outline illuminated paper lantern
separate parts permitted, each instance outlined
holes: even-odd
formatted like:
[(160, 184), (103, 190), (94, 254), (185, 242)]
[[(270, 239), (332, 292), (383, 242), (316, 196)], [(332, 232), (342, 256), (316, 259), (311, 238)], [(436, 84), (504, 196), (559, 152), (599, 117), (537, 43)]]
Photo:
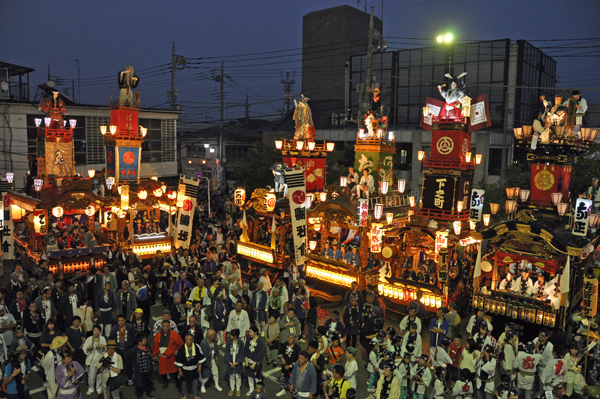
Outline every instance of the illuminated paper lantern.
[(406, 180), (404, 179), (399, 179), (398, 182), (398, 190), (400, 194), (403, 194), (405, 192), (406, 184)]
[(335, 147), (335, 143), (331, 142), (327, 142), (329, 143), (326, 143), (326, 148), (328, 152), (332, 152), (333, 151)]
[(265, 196), (265, 203), (267, 211), (268, 212), (273, 212), (275, 208), (276, 204), (276, 197), (274, 193), (267, 193)]
[(464, 201), (457, 201), (457, 212), (462, 212), (464, 205)]
[(70, 128), (73, 129), (75, 129), (76, 128), (77, 120), (75, 119), (69, 119)]
[(374, 205), (374, 216), (377, 220), (381, 219), (383, 212), (383, 204), (379, 204), (379, 203)]
[(92, 169), (90, 169), (89, 168), (88, 173), (89, 178), (93, 178), (95, 175), (95, 173), (96, 171)]
[(170, 191), (168, 195), (167, 195), (169, 199), (174, 200), (177, 198), (177, 192), (173, 190), (171, 191)]
[(340, 186), (343, 187), (347, 187), (347, 181), (349, 179), (345, 176), (341, 176), (340, 179)]
[(125, 210), (130, 208), (129, 207), (129, 186), (127, 185), (123, 185), (118, 187), (121, 188), (121, 209)]
[(490, 222), (490, 214), (483, 214), (483, 218), (484, 226), (487, 227), (489, 226)]
[(146, 199), (148, 194), (146, 190), (144, 189), (142, 189), (138, 191), (138, 196), (141, 200), (145, 200)]
[(244, 188), (237, 188), (234, 192), (234, 202), (236, 206), (240, 207), (244, 205), (246, 201), (246, 192)]
[(476, 154), (475, 159), (475, 161), (476, 165), (480, 165), (482, 160), (482, 156), (484, 155), (481, 154)]
[(158, 198), (162, 196), (163, 192), (161, 188), (159, 187), (158, 187), (153, 190), (154, 196)]
[(308, 141), (307, 146), (309, 151), (313, 151), (315, 148), (316, 143), (313, 141), (309, 142)]
[(43, 179), (36, 178), (35, 180), (34, 178), (34, 185), (35, 191), (40, 192), (43, 186)]
[(59, 218), (63, 216), (64, 212), (63, 208), (59, 206), (58, 207), (54, 207), (52, 210), (52, 213), (54, 217)]
[(380, 182), (381, 186), (381, 192), (383, 195), (387, 195), (389, 187), (389, 181), (385, 180), (384, 180)]
[(394, 214), (393, 212), (390, 212), (386, 213), (386, 220), (388, 225), (392, 224), (393, 220)]
[(317, 245), (317, 241), (316, 240), (312, 240), (310, 241), (309, 242), (309, 247), (311, 251), (314, 251), (315, 250)]
[(456, 236), (459, 236), (461, 231), (462, 225), (460, 221), (457, 221), (453, 222), (453, 228)]
[(95, 214), (95, 207), (90, 205), (85, 209), (85, 213), (86, 215), (91, 217), (92, 216)]
[(14, 180), (14, 173), (12, 172), (7, 172), (6, 175), (7, 182), (10, 184), (12, 184)]
[(275, 145), (277, 150), (281, 150), (283, 146), (283, 140), (275, 140)]
[(107, 190), (111, 190), (114, 184), (115, 180), (115, 178), (113, 177), (108, 177), (105, 182), (106, 182), (106, 187), (109, 189)]
[(47, 234), (48, 230), (48, 217), (47, 210), (34, 210), (33, 222), (36, 236), (43, 236)]
[[(36, 127), (40, 128), (39, 127), (41, 124), (42, 119), (40, 118), (36, 118), (34, 119)], [(582, 129), (583, 131), (583, 128)]]

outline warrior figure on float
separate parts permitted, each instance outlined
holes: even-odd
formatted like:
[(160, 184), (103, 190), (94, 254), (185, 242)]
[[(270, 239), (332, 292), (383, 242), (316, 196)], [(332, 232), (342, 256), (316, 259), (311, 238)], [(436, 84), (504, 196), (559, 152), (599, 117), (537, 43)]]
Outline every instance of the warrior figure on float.
[(125, 70), (119, 72), (118, 77), (118, 82), (120, 90), (119, 105), (132, 107), (134, 105), (133, 98), (134, 98), (132, 89), (136, 88), (139, 82), (139, 77), (135, 75), (133, 67), (128, 65), (123, 69)]
[(46, 113), (46, 116), (51, 119), (50, 125), (48, 127), (52, 129), (65, 129), (64, 121), (64, 117), (67, 113), (65, 104), (61, 98), (58, 90), (54, 89), (52, 91), (52, 95), (45, 98), (41, 101), (38, 107), (39, 111)]
[(297, 102), (294, 98), (295, 108), (293, 119), (295, 122), (295, 131), (294, 140), (314, 140), (316, 133), (313, 122), (311, 109), (308, 105), (309, 98), (305, 97), (301, 94), (301, 100)]
[(448, 116), (457, 117), (461, 115), (462, 103), (462, 99), (467, 95), (467, 89), (464, 80), (459, 80), (467, 74), (466, 72), (462, 72), (455, 80), (448, 72), (445, 76), (450, 79), (450, 88), (447, 90), (442, 90), (447, 84), (437, 86), (441, 96), (445, 99), (445, 105), (442, 109), (439, 116), (444, 117)]

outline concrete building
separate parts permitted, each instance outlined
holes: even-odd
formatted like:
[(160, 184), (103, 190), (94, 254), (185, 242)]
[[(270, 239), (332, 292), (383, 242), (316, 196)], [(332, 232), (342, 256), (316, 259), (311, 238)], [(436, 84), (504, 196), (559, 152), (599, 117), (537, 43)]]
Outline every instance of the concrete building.
[[(0, 174), (4, 175), (8, 172), (14, 172), (14, 187), (21, 190), (25, 185), (25, 175), (29, 169), (27, 155), (37, 155), (37, 128), (34, 120), (45, 116), (38, 110), (37, 103), (52, 87), (45, 84), (39, 86), (36, 98), (31, 97), (28, 75), (33, 69), (0, 62), (0, 73), (5, 73), (9, 82), (9, 90), (0, 94), (0, 137), (2, 141), (0, 152)], [(180, 112), (154, 109), (139, 109), (139, 125), (149, 129), (142, 146), (140, 177), (162, 176), (164, 178), (177, 177), (178, 164), (176, 157), (177, 120)], [(75, 170), (87, 176), (87, 169), (102, 170), (105, 165), (104, 143), (100, 129), (101, 125), (110, 126), (110, 108), (106, 106), (76, 104), (66, 96), (60, 95), (67, 108), (68, 118), (77, 120), (73, 138), (74, 145)], [(115, 96), (119, 93), (115, 84)], [(4, 78), (0, 74), (0, 85)]]
[[(328, 100), (344, 100), (347, 90), (347, 63), (352, 56), (363, 54), (367, 51), (370, 14), (348, 5), (335, 7), (308, 13), (303, 18), (302, 84), (302, 93), (313, 101)], [(382, 20), (374, 17), (374, 29), (378, 32), (382, 32)]]

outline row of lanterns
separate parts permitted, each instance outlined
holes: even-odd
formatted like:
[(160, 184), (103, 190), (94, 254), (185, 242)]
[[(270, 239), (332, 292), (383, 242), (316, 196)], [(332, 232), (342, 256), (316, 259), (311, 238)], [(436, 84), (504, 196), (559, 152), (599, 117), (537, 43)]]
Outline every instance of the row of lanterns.
[[(363, 139), (367, 137), (365, 128), (361, 128), (360, 130), (359, 128), (359, 139)], [(393, 131), (388, 131), (388, 139), (391, 143), (395, 141), (395, 132)], [(376, 137), (382, 139), (383, 137), (383, 130), (379, 128), (376, 132)]]
[(327, 270), (317, 268), (313, 266), (308, 266), (306, 272), (308, 277), (315, 278), (319, 280), (324, 281), (338, 285), (343, 286), (350, 287), (352, 282), (356, 282), (356, 277), (340, 273), (334, 272)]
[(240, 242), (238, 242), (237, 250), (239, 255), (246, 256), (268, 263), (273, 263), (274, 260), (272, 251), (267, 251), (247, 246)]
[[(312, 141), (297, 140), (295, 143), (295, 149), (299, 151), (304, 150), (313, 151), (316, 147), (316, 142)], [(335, 147), (335, 142), (325, 142), (324, 146), (328, 152), (332, 152)], [(283, 150), (284, 140), (275, 140), (275, 145), (277, 150)]]
[[(380, 283), (378, 286), (379, 295), (391, 298), (409, 302), (417, 298), (417, 291), (404, 286), (393, 285), (386, 283)], [(419, 301), (428, 307), (439, 308), (442, 306), (443, 300), (442, 296), (427, 292), (422, 292), (422, 295)]]
[(171, 245), (169, 242), (162, 243), (133, 246), (133, 252), (137, 255), (141, 256), (152, 255), (156, 254), (157, 251), (161, 251), (163, 253), (171, 253)]
[[(518, 140), (528, 139), (532, 138), (533, 126), (529, 125), (525, 125), (521, 127), (513, 128), (515, 138)], [(594, 142), (599, 132), (599, 129), (589, 128), (580, 128), (580, 136), (583, 141)], [(564, 136), (566, 130), (566, 126), (555, 126), (555, 133), (556, 137), (560, 139)]]
[[(427, 158), (426, 157), (425, 151), (420, 150), (417, 154), (418, 156), (418, 161), (423, 161)], [(483, 155), (481, 154), (475, 154), (475, 158), (474, 160), (476, 165), (480, 165), (481, 164)], [(472, 152), (466, 152), (465, 155), (465, 162), (469, 164), (472, 160)]]
[[(71, 129), (75, 129), (77, 123), (77, 119), (69, 119), (68, 122)], [(44, 120), (45, 127), (48, 128), (53, 120), (49, 117), (45, 117)], [(41, 118), (36, 118), (34, 119), (36, 127), (40, 127), (42, 120)], [(67, 124), (67, 120), (64, 120), (64, 126), (66, 127)]]
[[(102, 135), (105, 136), (107, 133), (108, 130), (113, 137), (116, 133), (118, 128), (116, 125), (112, 125), (108, 126), (109, 127), (102, 125), (104, 126), (100, 126), (100, 130)], [(144, 126), (139, 125), (140, 132), (142, 135), (142, 137), (145, 137), (148, 129), (143, 127)]]
[[(387, 194), (389, 190), (390, 182), (387, 180), (382, 180), (380, 183), (380, 190), (383, 195), (387, 195)], [(406, 186), (406, 180), (404, 179), (399, 179), (397, 183), (398, 190), (400, 194), (404, 194)], [(340, 186), (343, 187), (347, 187), (348, 181), (348, 180), (347, 176), (341, 176), (340, 179)]]

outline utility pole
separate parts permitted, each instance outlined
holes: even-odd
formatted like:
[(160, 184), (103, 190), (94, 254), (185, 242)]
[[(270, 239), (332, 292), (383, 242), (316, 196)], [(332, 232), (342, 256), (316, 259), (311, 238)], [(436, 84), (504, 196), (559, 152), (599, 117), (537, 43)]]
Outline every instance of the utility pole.
[(175, 52), (175, 44), (173, 41), (172, 50), (171, 78), (171, 90), (167, 92), (167, 96), (169, 100), (171, 110), (176, 110), (180, 109), (180, 105), (176, 102), (177, 100), (178, 92), (175, 88), (175, 70), (181, 71), (186, 68), (186, 60), (184, 56), (178, 55)]
[(248, 94), (246, 97), (246, 101), (244, 105), (245, 107), (246, 120), (245, 123), (245, 128), (248, 129), (249, 110)]
[(223, 59), (221, 63), (220, 86), (220, 129), (219, 152), (219, 158), (222, 163), (223, 157), (223, 148), (224, 150), (223, 141), (224, 117), (224, 64)]
[(284, 97), (283, 104), (287, 106), (287, 112), (289, 112), (292, 98), (292, 88), (295, 83), (295, 71), (285, 70), (285, 78), (282, 70), (281, 75), (281, 82), (283, 85)]
[(76, 63), (77, 61), (78, 77), (78, 103), (81, 103), (80, 94), (81, 96), (80, 87), (80, 63), (78, 59), (75, 59)]
[(374, 52), (373, 39), (374, 23), (373, 19), (374, 7), (371, 7), (371, 12), (369, 26), (368, 40), (367, 61), (366, 84), (363, 88), (360, 83), (357, 88), (359, 95), (358, 110), (357, 121), (359, 129), (364, 128), (363, 113), (366, 109), (366, 105), (363, 101), (363, 93), (367, 87), (371, 87), (372, 79), (372, 57)]

